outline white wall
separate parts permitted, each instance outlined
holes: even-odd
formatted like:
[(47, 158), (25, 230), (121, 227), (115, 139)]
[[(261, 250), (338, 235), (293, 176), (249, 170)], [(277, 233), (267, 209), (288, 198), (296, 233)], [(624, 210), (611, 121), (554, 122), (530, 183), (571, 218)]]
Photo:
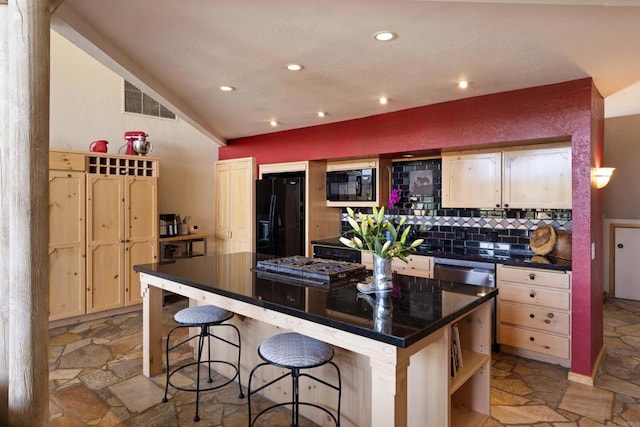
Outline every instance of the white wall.
[(182, 120), (171, 120), (123, 113), (123, 79), (53, 31), (51, 37), (51, 76), (50, 143), (51, 149), (87, 152), (91, 141), (102, 139), (109, 141), (108, 153), (117, 153), (125, 141), (123, 136), (125, 131), (145, 131), (154, 146), (150, 156), (160, 158), (159, 199), (159, 213), (178, 213), (182, 216), (192, 215), (192, 222), (204, 233), (213, 234), (213, 164), (218, 158), (218, 146), (211, 140)]

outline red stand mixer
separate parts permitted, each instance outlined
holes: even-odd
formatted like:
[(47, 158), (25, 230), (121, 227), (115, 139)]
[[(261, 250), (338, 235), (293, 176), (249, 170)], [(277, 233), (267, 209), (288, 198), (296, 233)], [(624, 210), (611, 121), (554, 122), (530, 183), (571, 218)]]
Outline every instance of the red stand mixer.
[(127, 148), (125, 154), (130, 155), (145, 155), (152, 151), (152, 143), (145, 139), (149, 136), (145, 132), (139, 131), (128, 131), (124, 133), (124, 137), (127, 142)]

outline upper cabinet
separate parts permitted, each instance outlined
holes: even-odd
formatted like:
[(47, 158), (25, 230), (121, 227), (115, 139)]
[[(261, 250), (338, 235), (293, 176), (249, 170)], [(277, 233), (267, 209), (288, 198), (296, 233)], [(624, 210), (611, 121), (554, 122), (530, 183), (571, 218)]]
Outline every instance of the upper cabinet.
[(446, 208), (492, 208), (535, 209), (571, 209), (572, 197), (571, 148), (567, 146), (538, 147), (508, 150), (501, 152), (444, 154), (442, 164), (442, 205)]
[(502, 200), (504, 207), (528, 209), (572, 209), (572, 168), (571, 147), (558, 147), (556, 148), (544, 148), (510, 151), (504, 151), (503, 156), (503, 177)]
[(484, 153), (443, 155), (442, 164), (442, 207), (454, 207), (467, 208), (477, 207), (492, 208), (501, 207), (501, 182), (502, 156), (501, 153)]
[(392, 167), (390, 159), (371, 158), (373, 159), (361, 159), (334, 161), (327, 162), (326, 175), (326, 204), (330, 207), (360, 207), (383, 206), (388, 204), (391, 186), (391, 175)]

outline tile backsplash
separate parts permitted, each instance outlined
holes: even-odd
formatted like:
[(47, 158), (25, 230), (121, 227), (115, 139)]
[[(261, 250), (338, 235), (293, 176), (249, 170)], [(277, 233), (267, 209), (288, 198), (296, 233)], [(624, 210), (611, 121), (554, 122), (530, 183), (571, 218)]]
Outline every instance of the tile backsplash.
[[(414, 238), (425, 238), (427, 243), (434, 245), (444, 245), (476, 247), (482, 242), (492, 242), (504, 244), (500, 245), (514, 251), (529, 251), (529, 238), (532, 231), (542, 224), (552, 224), (556, 229), (571, 230), (572, 211), (568, 210), (497, 209), (493, 210), (475, 209), (458, 209), (442, 208), (441, 201), (442, 175), (440, 158), (393, 163), (392, 174), (392, 188), (401, 190), (400, 201), (390, 209), (386, 208), (389, 217), (399, 219), (403, 216), (407, 218), (407, 223), (413, 225)], [(342, 226), (343, 231), (351, 230), (344, 210)]]

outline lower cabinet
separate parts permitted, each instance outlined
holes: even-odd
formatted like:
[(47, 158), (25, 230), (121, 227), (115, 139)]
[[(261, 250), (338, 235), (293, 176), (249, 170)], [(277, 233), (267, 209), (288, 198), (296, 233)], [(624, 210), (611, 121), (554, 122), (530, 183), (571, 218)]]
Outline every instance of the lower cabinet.
[[(407, 256), (407, 263), (395, 257), (392, 261), (392, 268), (395, 273), (406, 275), (427, 278), (433, 278), (433, 257), (413, 254)], [(367, 269), (372, 270), (373, 268), (373, 255), (367, 252), (362, 252), (361, 257), (362, 257), (361, 262)]]
[(49, 321), (55, 321), (107, 310), (140, 304), (142, 300), (138, 274), (132, 270), (134, 265), (155, 262), (157, 258), (157, 244), (158, 226), (157, 201), (158, 161), (149, 157), (54, 151), (50, 151), (49, 194)]
[(86, 282), (85, 278), (86, 260), (85, 229), (85, 172), (71, 171), (51, 170), (49, 174), (49, 192), (50, 196), (49, 213), (49, 320), (56, 320), (85, 314), (86, 300)]
[(87, 209), (88, 225), (87, 239), (88, 243), (87, 268), (88, 281), (87, 312), (91, 313), (141, 303), (142, 301), (138, 276), (133, 270), (134, 265), (155, 262), (157, 250), (157, 231), (156, 198), (157, 178), (153, 177), (118, 176), (89, 174), (87, 187), (88, 203)]
[(499, 291), (497, 309), (498, 326), (497, 337), (502, 350), (537, 360), (559, 364), (570, 368), (571, 358), (571, 271), (563, 272), (548, 270), (497, 265), (497, 280)]

